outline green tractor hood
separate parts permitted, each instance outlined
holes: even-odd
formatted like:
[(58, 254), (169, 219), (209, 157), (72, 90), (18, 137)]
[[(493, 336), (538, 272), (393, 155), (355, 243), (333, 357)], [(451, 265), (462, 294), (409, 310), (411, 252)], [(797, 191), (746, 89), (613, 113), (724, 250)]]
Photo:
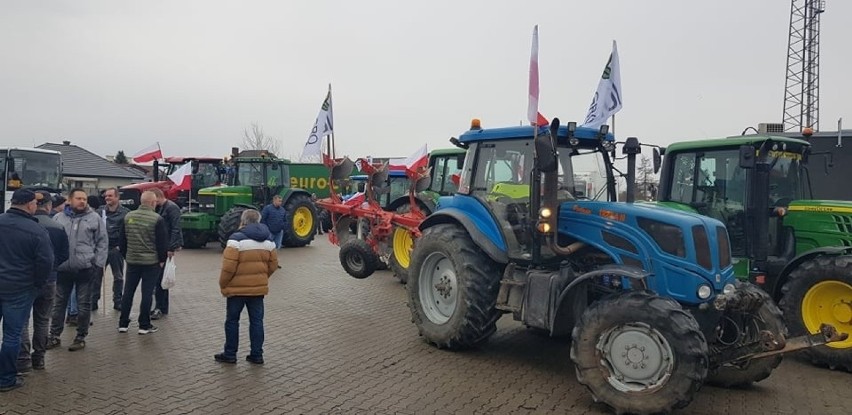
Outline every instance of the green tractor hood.
[(802, 200), (791, 202), (788, 207), (783, 222), (785, 226), (793, 228), (796, 235), (796, 252), (800, 253), (823, 246), (852, 246), (852, 202), (846, 201), (822, 200)]

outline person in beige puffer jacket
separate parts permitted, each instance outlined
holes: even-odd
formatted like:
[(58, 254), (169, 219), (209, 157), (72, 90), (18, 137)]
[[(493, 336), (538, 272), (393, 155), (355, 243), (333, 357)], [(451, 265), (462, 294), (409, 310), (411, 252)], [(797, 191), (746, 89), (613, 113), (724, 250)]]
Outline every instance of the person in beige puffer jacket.
[(249, 317), (250, 354), (245, 357), (247, 361), (257, 364), (264, 364), (262, 347), (264, 339), (263, 317), (264, 311), (263, 297), (268, 294), (268, 279), (278, 267), (278, 261), (275, 244), (266, 225), (260, 224), (260, 213), (256, 210), (250, 209), (243, 212), (241, 219), (241, 229), (230, 237), (223, 253), (223, 262), (219, 282), (221, 292), (226, 298), (225, 342), (224, 351), (213, 356), (216, 361), (224, 363), (236, 363), (237, 359), (236, 355), (239, 342), (239, 321), (243, 308), (247, 308)]

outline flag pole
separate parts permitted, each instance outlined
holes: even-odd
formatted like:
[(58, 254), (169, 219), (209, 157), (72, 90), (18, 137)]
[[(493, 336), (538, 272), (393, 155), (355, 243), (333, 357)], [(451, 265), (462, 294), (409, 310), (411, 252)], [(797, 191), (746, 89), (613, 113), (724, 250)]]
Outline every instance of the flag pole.
[(333, 107), (332, 90), (331, 83), (329, 83), (329, 97), (331, 113), (332, 125), (332, 131), (330, 135), (329, 141), (330, 145), (330, 154), (332, 159), (336, 158), (336, 153), (334, 133), (333, 122), (334, 122), (333, 117)]

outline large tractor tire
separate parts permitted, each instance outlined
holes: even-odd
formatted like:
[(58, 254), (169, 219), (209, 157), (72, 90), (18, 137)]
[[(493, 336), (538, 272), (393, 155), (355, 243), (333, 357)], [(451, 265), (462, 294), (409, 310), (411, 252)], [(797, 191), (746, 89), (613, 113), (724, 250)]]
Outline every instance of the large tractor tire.
[[(743, 283), (738, 286), (737, 290), (745, 290), (750, 294), (762, 298), (763, 304), (757, 312), (741, 316), (729, 316), (739, 327), (747, 330), (744, 334), (740, 329), (736, 332), (726, 332), (726, 330), (733, 331), (731, 325), (721, 325), (720, 336), (724, 339), (734, 340), (740, 338), (750, 342), (759, 341), (760, 332), (764, 330), (774, 334), (780, 334), (786, 337), (787, 332), (780, 309), (766, 292), (749, 283)], [(712, 372), (708, 378), (708, 383), (724, 387), (743, 387), (768, 378), (771, 373), (782, 362), (782, 356), (777, 355), (765, 358), (751, 360), (741, 365), (725, 365)]]
[(407, 288), (413, 321), (426, 341), (440, 348), (456, 350), (470, 348), (484, 341), (496, 331), (496, 322), (501, 315), (495, 307), (502, 269), (475, 244), (465, 229), (453, 224), (439, 224), (425, 230), (412, 253)]
[(414, 244), (414, 239), (412, 233), (405, 228), (397, 226), (395, 227), (391, 236), (391, 253), (389, 261), (391, 270), (401, 283), (407, 284), (409, 275), (409, 268), (411, 261), (411, 255)]
[(571, 358), (575, 364), (578, 381), (590, 390), (596, 401), (602, 402), (614, 409), (616, 413), (668, 413), (674, 409), (687, 406), (701, 386), (708, 373), (708, 346), (696, 320), (676, 302), (647, 291), (633, 291), (593, 303), (584, 313), (572, 333)]
[(221, 247), (225, 247), (230, 236), (239, 228), (241, 216), (243, 211), (247, 210), (247, 207), (238, 206), (234, 206), (221, 217), (218, 227), (218, 235)]
[(287, 226), (284, 230), (283, 245), (289, 247), (301, 247), (310, 244), (315, 235), (318, 222), (315, 206), (307, 195), (297, 194), (289, 198), (285, 206), (287, 218)]
[(339, 257), (342, 266), (347, 273), (353, 277), (359, 279), (367, 278), (375, 272), (381, 261), (372, 248), (366, 241), (355, 238), (351, 238), (340, 246)]
[(183, 248), (190, 249), (195, 249), (204, 248), (208, 241), (208, 237), (207, 232), (196, 230), (185, 230), (182, 232), (183, 238)]
[[(817, 333), (822, 323), (833, 325), (839, 332), (852, 334), (852, 256), (821, 256), (804, 262), (790, 274), (788, 282), (783, 286), (780, 304), (791, 336), (796, 336)], [(815, 364), (833, 369), (840, 369), (852, 372), (852, 335), (846, 340), (804, 350), (799, 355)]]

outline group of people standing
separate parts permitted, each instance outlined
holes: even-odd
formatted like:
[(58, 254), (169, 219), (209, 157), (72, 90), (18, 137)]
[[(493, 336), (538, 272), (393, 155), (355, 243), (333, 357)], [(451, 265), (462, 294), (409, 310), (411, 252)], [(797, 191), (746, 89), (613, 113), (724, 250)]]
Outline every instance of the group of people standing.
[[(182, 245), (179, 207), (165, 198), (160, 190), (143, 192), (141, 209), (130, 212), (118, 203), (118, 189), (104, 191), (105, 204), (96, 210), (89, 205), (89, 195), (82, 189), (72, 189), (66, 198), (38, 190), (18, 189), (12, 195), (8, 211), (0, 216), (0, 300), (3, 337), (0, 347), (0, 393), (23, 386), (23, 380), (18, 374), (45, 368), (45, 351), (60, 346), (69, 301), (73, 291), (77, 302), (76, 335), (67, 350), (76, 351), (85, 348), (94, 304), (100, 299), (100, 289), (106, 265), (110, 266), (113, 277), (113, 309), (121, 311), (118, 332), (126, 332), (134, 295), (138, 285), (142, 282), (139, 334), (153, 333), (158, 329), (149, 322), (169, 313), (168, 290), (160, 289), (164, 264)], [(33, 323), (32, 341), (28, 329), (31, 312)], [(152, 312), (151, 305), (155, 300), (156, 307)], [(127, 265), (126, 277), (124, 271), (126, 259)]]

